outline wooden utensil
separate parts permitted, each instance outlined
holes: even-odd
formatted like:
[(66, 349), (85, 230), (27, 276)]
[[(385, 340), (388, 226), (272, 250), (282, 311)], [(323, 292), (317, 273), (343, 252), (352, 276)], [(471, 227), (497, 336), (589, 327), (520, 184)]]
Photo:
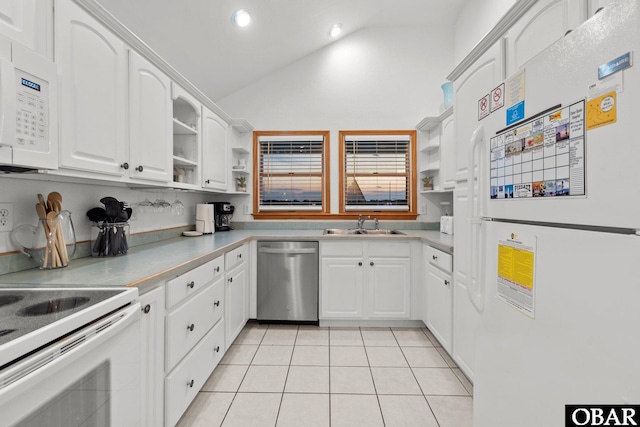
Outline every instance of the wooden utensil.
[[(55, 241), (56, 245), (62, 264), (62, 266), (66, 266), (68, 263), (68, 257), (66, 243), (64, 237), (64, 233), (60, 224), (59, 218), (55, 219), (57, 225), (55, 233)], [(52, 212), (56, 214), (56, 217), (62, 210), (62, 206), (60, 202), (57, 197), (49, 198)]]
[[(47, 214), (46, 209), (44, 203), (44, 199), (42, 199), (42, 203), (35, 204), (36, 211), (39, 219), (43, 221), (44, 227), (45, 236), (48, 237), (50, 232), (47, 220)], [(44, 259), (43, 264), (43, 268), (47, 268), (49, 263), (49, 255), (52, 250), (50, 243), (47, 237), (47, 245), (45, 251)], [(38, 195), (39, 200), (43, 195)]]
[(57, 267), (63, 266), (62, 258), (61, 255), (63, 251), (60, 249), (57, 234), (59, 230), (57, 218), (58, 213), (52, 211), (52, 212), (47, 213), (46, 220), (49, 230), (52, 242), (52, 267), (56, 268)]

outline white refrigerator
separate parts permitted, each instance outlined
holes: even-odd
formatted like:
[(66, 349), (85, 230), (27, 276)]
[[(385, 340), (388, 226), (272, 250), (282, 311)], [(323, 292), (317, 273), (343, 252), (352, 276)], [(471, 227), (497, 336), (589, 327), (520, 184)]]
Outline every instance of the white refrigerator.
[(476, 200), (469, 210), (469, 262), (471, 273), (468, 295), (479, 315), (475, 349), (474, 406), (474, 427), (521, 427), (564, 426), (566, 404), (640, 404), (640, 169), (640, 66), (633, 63), (633, 56), (640, 54), (640, 6), (637, 0), (621, 0), (609, 6), (527, 63), (523, 70), (508, 78), (500, 88), (506, 96), (505, 105), (481, 119), (471, 142), (470, 163), (479, 165), (469, 171), (470, 192), (468, 200)]

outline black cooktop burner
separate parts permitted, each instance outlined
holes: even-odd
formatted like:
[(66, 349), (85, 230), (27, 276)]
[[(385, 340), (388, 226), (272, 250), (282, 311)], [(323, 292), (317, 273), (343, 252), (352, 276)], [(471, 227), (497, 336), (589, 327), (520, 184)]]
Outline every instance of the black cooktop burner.
[(12, 304), (19, 301), (23, 299), (24, 297), (20, 295), (14, 295), (8, 294), (10, 295), (0, 295), (0, 307), (7, 305)]

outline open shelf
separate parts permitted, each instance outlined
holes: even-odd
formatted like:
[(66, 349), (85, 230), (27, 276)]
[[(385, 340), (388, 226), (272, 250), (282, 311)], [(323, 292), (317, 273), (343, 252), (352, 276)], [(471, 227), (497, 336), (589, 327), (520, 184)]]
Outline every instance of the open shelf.
[(176, 135), (197, 135), (198, 132), (196, 128), (193, 128), (186, 124), (175, 118), (173, 120), (173, 134)]

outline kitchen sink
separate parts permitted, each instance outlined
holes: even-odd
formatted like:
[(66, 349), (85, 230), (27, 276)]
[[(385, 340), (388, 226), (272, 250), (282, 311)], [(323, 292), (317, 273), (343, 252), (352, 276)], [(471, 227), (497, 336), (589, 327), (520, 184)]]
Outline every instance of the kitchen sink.
[(384, 229), (375, 230), (367, 229), (325, 229), (324, 232), (325, 235), (329, 234), (330, 235), (404, 235), (406, 234), (398, 230)]

